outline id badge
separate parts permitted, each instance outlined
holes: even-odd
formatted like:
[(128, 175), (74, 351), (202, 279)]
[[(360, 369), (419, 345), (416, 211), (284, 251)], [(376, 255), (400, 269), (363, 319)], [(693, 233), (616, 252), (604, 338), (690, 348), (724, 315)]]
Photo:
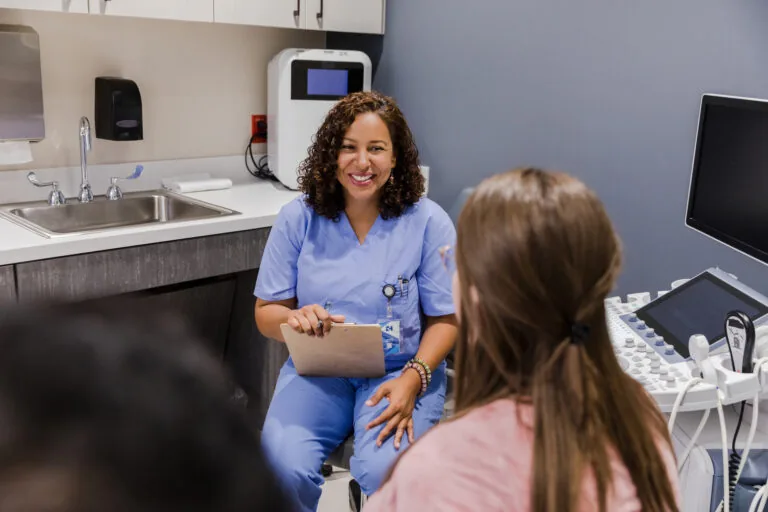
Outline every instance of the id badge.
[(395, 319), (386, 319), (378, 321), (382, 332), (382, 336), (384, 355), (386, 356), (399, 354), (401, 350), (401, 342), (400, 321)]

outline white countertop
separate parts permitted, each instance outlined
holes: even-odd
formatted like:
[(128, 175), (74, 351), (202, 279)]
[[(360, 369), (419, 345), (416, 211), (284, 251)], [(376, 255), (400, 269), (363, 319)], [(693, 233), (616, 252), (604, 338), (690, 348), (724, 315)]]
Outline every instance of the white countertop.
[(189, 197), (240, 212), (240, 214), (214, 218), (114, 229), (86, 234), (75, 234), (48, 239), (0, 216), (0, 265), (6, 265), (78, 254), (205, 236), (270, 227), (273, 223), (281, 207), (298, 196), (298, 192), (290, 191), (272, 182), (250, 180), (245, 183), (235, 185), (230, 189), (184, 194)]

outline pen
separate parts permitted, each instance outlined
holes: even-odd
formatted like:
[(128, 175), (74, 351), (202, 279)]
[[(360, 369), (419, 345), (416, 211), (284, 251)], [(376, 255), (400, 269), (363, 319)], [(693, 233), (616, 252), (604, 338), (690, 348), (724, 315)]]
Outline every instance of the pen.
[[(317, 329), (320, 334), (322, 335), (324, 328), (323, 321), (319, 320), (317, 325)], [(331, 308), (332, 308), (332, 304), (331, 302), (327, 300), (324, 305), (324, 309), (330, 314)]]

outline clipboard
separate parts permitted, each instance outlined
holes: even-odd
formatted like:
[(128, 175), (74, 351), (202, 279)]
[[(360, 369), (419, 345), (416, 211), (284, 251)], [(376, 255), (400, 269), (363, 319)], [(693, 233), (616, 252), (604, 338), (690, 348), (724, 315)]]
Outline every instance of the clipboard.
[(381, 327), (377, 324), (334, 324), (328, 333), (319, 337), (297, 332), (284, 322), (280, 327), (284, 339), (298, 374), (304, 376), (362, 378), (377, 378), (386, 375), (385, 368)]

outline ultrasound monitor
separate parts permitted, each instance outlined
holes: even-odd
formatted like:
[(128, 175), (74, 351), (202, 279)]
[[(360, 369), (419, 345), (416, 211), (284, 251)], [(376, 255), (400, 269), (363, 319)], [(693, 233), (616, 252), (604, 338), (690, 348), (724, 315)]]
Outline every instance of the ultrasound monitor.
[(686, 216), (686, 225), (763, 263), (768, 265), (768, 100), (763, 100), (713, 95), (703, 95), (701, 102)]

